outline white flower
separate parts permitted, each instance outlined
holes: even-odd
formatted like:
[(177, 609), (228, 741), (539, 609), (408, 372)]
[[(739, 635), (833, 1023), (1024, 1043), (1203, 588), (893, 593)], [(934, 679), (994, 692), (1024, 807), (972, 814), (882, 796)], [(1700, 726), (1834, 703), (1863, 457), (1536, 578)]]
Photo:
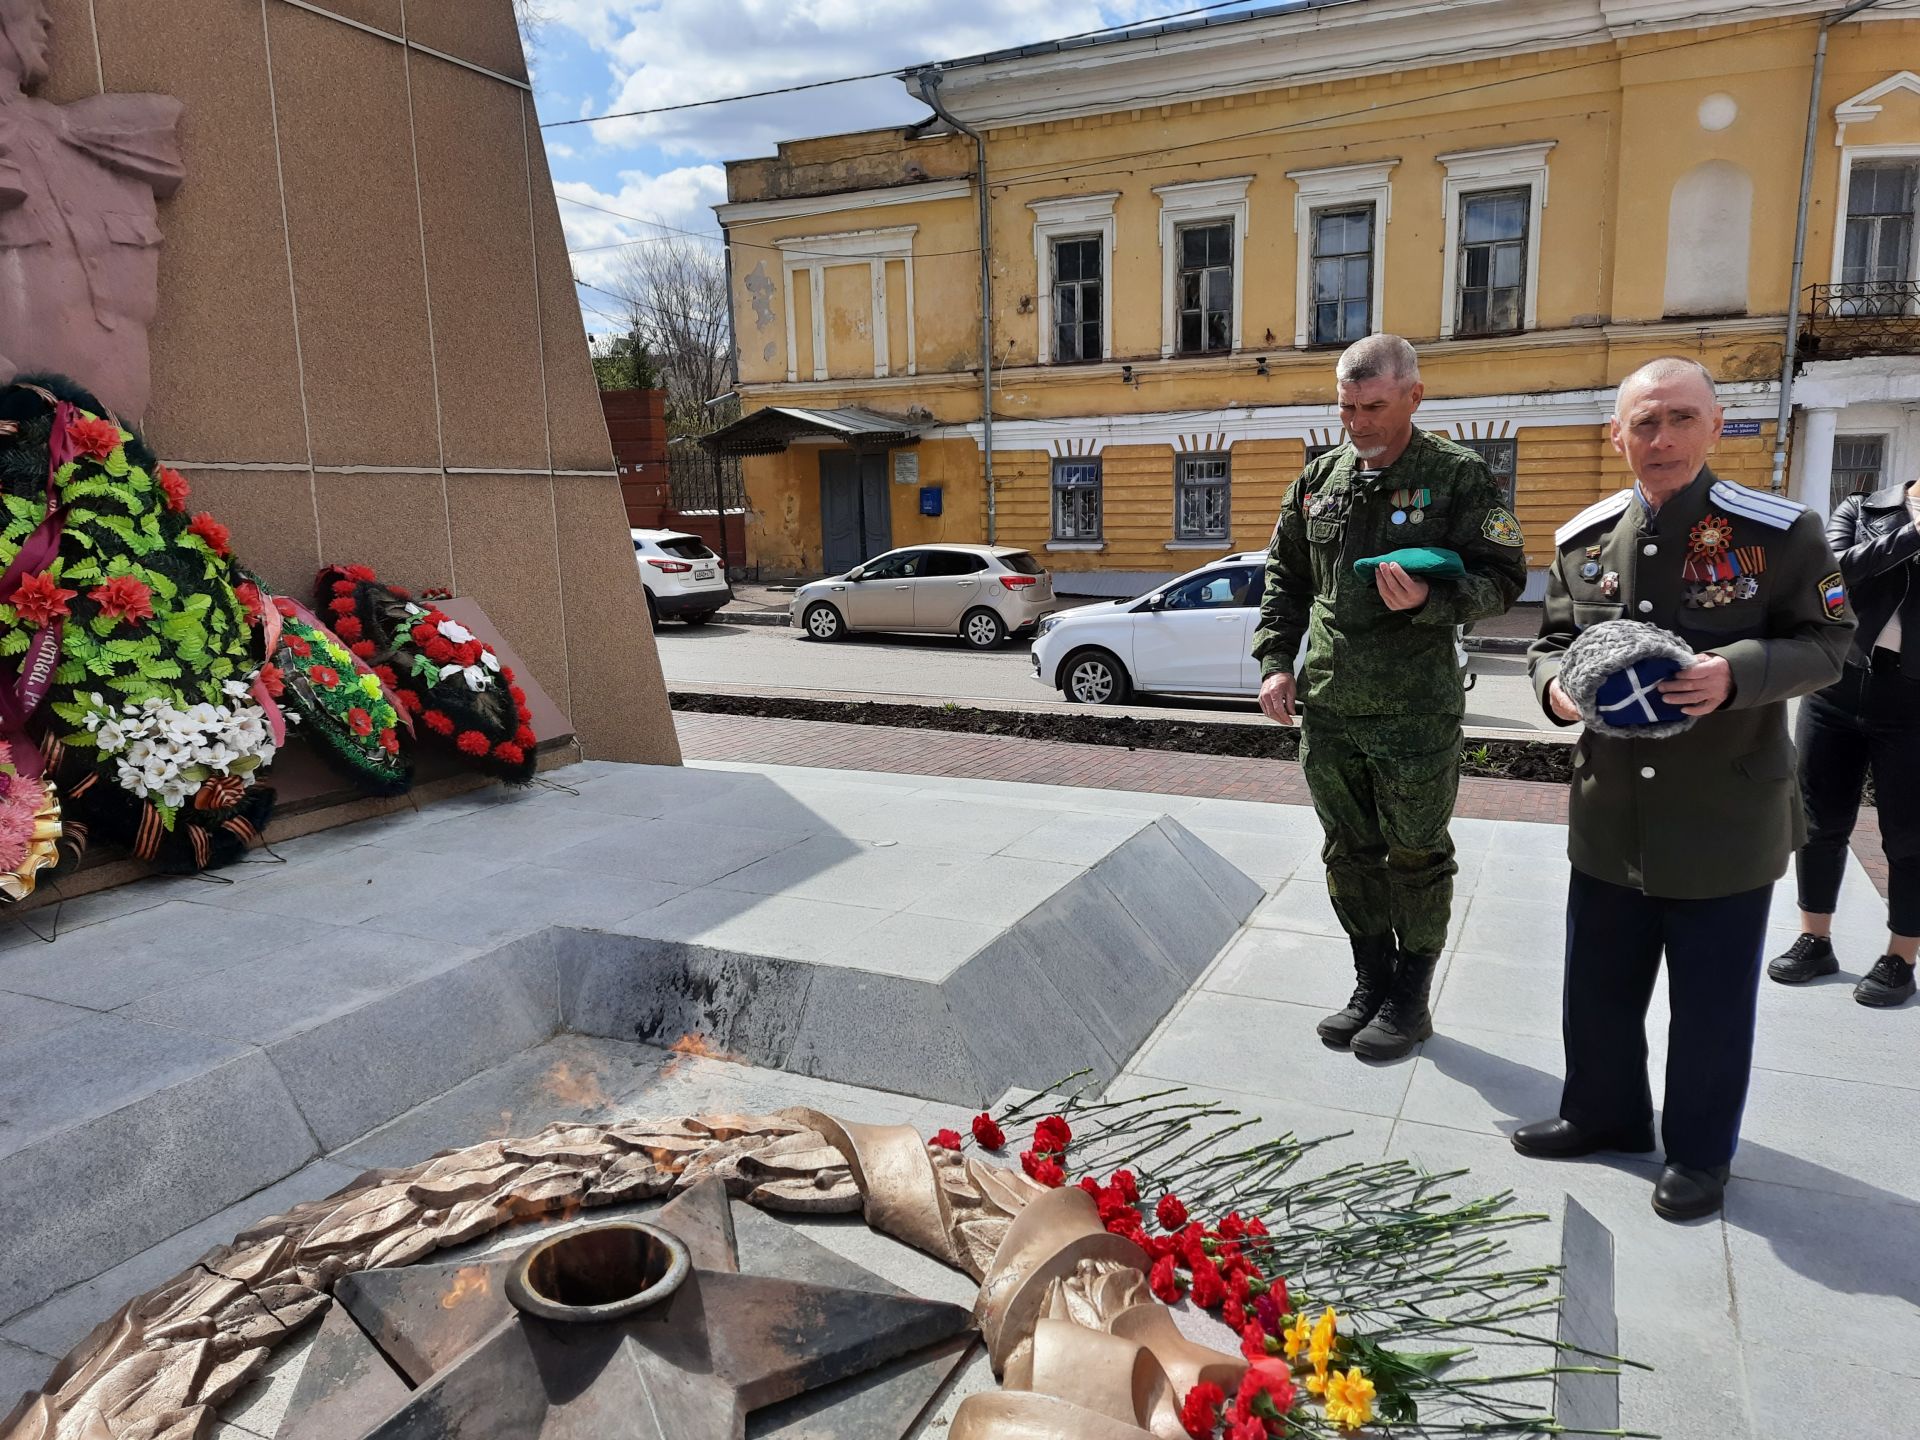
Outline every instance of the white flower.
[(229, 679), (223, 683), (223, 692), (228, 696), (239, 699), (246, 699), (251, 693), (248, 684), (242, 681)]
[[(98, 747), (103, 754), (110, 754), (123, 748), (127, 743), (127, 738), (119, 725), (111, 720), (104, 720), (96, 726), (90, 723), (88, 728), (94, 731)], [(97, 717), (89, 715), (89, 722), (94, 721)]]
[(480, 663), (492, 671), (499, 672), (500, 668), (500, 663), (496, 655), (489, 649), (482, 652)]
[(141, 797), (145, 797), (147, 790), (143, 773), (123, 759), (117, 767), (117, 776), (120, 786)]
[(177, 776), (159, 787), (159, 797), (162, 803), (175, 808), (180, 807), (200, 786)]
[(449, 619), (439, 622), (437, 629), (442, 636), (454, 644), (464, 644), (474, 638), (472, 632), (455, 621)]
[(136, 767), (144, 766), (154, 753), (153, 741), (143, 738), (127, 746), (123, 758), (123, 766), (128, 765)]
[(477, 692), (487, 689), (491, 682), (485, 670), (476, 665), (468, 667), (461, 672), (470, 690)]
[(410, 617), (420, 616), (426, 613), (424, 609), (416, 604), (409, 602), (404, 607), (404, 613)]

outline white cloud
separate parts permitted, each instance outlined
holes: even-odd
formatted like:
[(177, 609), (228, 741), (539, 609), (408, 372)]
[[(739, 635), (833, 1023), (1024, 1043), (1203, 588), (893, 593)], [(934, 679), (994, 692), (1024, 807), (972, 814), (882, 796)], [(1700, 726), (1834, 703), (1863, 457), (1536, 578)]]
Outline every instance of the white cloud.
[(561, 181), (554, 186), (576, 277), (588, 283), (616, 290), (625, 251), (620, 242), (647, 241), (660, 235), (688, 231), (714, 236), (717, 249), (717, 228), (710, 207), (725, 199), (725, 177), (720, 166), (710, 164), (680, 168), (656, 175), (638, 171), (620, 171), (618, 188), (607, 192), (585, 181)]
[[(670, 105), (994, 50), (1188, 7), (1165, 0), (1059, 0), (1043, 7), (1028, 0), (973, 0), (961, 6), (936, 0), (547, 0), (552, 23), (572, 29), (606, 62), (612, 87), (595, 102), (601, 113)], [(675, 157), (732, 158), (768, 153), (781, 139), (847, 132), (910, 121), (925, 113), (893, 79), (584, 126), (602, 146), (650, 146)]]

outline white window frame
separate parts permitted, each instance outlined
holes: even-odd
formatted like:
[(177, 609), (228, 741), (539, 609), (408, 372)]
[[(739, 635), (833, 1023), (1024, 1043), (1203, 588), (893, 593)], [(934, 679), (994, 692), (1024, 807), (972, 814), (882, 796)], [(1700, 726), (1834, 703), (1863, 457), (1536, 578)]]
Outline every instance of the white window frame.
[(828, 379), (824, 294), (824, 273), (829, 268), (857, 266), (863, 259), (869, 268), (872, 297), (874, 378), (887, 378), (892, 372), (886, 269), (888, 262), (898, 259), (904, 262), (907, 355), (904, 374), (917, 374), (915, 322), (913, 244), (917, 224), (879, 229), (781, 238), (773, 242), (782, 253), (787, 355), (786, 380), (794, 383), (799, 377), (794, 298), (796, 272), (806, 272), (810, 295), (812, 380)]
[(1444, 186), (1444, 249), (1442, 299), (1439, 333), (1442, 340), (1454, 338), (1459, 304), (1457, 281), (1461, 203), (1464, 196), (1478, 192), (1526, 187), (1530, 194), (1524, 287), (1523, 332), (1537, 329), (1537, 299), (1541, 257), (1544, 250), (1541, 233), (1542, 216), (1547, 203), (1549, 172), (1546, 158), (1558, 141), (1546, 141), (1484, 150), (1448, 153), (1436, 157), (1447, 170)]
[[(1177, 285), (1178, 265), (1178, 230), (1186, 226), (1227, 221), (1233, 226), (1233, 289), (1229, 356), (1241, 351), (1246, 272), (1246, 243), (1248, 224), (1248, 192), (1253, 176), (1237, 177), (1171, 184), (1152, 188), (1161, 203), (1159, 236), (1162, 259), (1162, 358), (1172, 358), (1177, 352), (1178, 326)], [(1219, 358), (1219, 352), (1190, 358)]]
[(1038, 319), (1037, 364), (1053, 364), (1053, 241), (1098, 237), (1101, 242), (1101, 305), (1102, 361), (1113, 355), (1112, 322), (1112, 275), (1116, 233), (1114, 206), (1120, 192), (1108, 192), (1027, 202), (1034, 215), (1034, 237), (1037, 281), (1036, 308)]
[(1390, 172), (1401, 162), (1396, 158), (1374, 163), (1286, 172), (1296, 185), (1294, 228), (1296, 236), (1296, 316), (1295, 347), (1305, 349), (1313, 344), (1311, 319), (1312, 219), (1314, 211), (1374, 206), (1370, 328), (1373, 334), (1384, 331), (1385, 245), (1391, 195)]
[[(1857, 162), (1871, 163), (1885, 161), (1920, 163), (1920, 144), (1888, 144), (1884, 145), (1842, 146), (1834, 217), (1829, 284), (1843, 284), (1845, 241), (1852, 170)], [(1909, 281), (1920, 281), (1920, 220), (1916, 220), (1915, 239), (1911, 248)]]

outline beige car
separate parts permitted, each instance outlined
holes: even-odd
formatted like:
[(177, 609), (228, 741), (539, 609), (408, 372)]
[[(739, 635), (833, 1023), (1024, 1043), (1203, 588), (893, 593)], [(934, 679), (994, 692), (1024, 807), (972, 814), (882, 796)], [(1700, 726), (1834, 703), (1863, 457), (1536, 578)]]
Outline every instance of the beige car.
[(1051, 577), (1026, 550), (998, 546), (945, 544), (907, 547), (883, 553), (845, 573), (803, 585), (795, 594), (790, 611), (793, 625), (809, 640), (834, 640), (851, 631), (912, 631), (957, 634), (970, 647), (989, 650), (1015, 634), (1034, 630), (1043, 616), (1061, 607), (1053, 593)]

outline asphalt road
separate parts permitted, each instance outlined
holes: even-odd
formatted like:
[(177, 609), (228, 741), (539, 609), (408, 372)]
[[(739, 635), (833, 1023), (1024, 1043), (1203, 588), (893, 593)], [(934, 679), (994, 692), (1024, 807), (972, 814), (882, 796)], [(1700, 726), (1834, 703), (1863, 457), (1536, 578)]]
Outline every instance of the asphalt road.
[[(851, 697), (934, 696), (955, 700), (1060, 701), (1059, 692), (1044, 689), (1032, 679), (1027, 645), (1015, 643), (991, 652), (971, 651), (949, 636), (860, 635), (829, 643), (808, 642), (787, 626), (709, 624), (698, 629), (667, 621), (657, 634), (661, 663), (670, 688), (717, 684), (841, 692)], [(1551, 728), (1538, 709), (1520, 657), (1474, 655), (1470, 663), (1477, 678), (1465, 723), (1470, 727), (1545, 730)], [(1140, 696), (1133, 703), (1176, 711), (1258, 713), (1254, 703), (1210, 698)]]

